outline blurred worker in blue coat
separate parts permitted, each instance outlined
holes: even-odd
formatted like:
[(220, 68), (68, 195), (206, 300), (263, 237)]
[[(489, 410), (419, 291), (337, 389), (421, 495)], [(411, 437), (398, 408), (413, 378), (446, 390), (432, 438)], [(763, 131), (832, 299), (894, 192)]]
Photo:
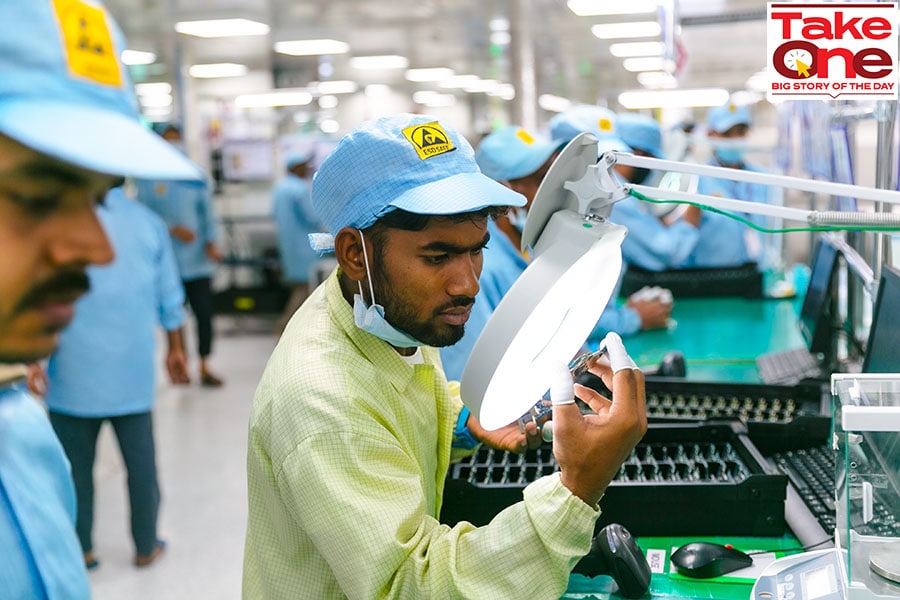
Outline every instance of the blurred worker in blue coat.
[(276, 333), (281, 333), (292, 315), (310, 293), (310, 274), (312, 266), (319, 260), (318, 254), (309, 246), (308, 234), (321, 231), (321, 224), (312, 206), (311, 197), (311, 188), (308, 180), (313, 152), (311, 148), (304, 151), (292, 152), (285, 160), (286, 174), (273, 189), (273, 218), (276, 224), (280, 262), (283, 281), (291, 288), (291, 295), (276, 326)]
[[(224, 381), (210, 370), (209, 363), (213, 340), (213, 295), (211, 283), (217, 262), (222, 259), (217, 245), (218, 237), (217, 223), (208, 182), (203, 183), (155, 180), (136, 180), (137, 198), (160, 216), (169, 228), (176, 259), (188, 302), (196, 320), (200, 384), (209, 387), (220, 387)], [(177, 148), (181, 148), (182, 141), (180, 129), (174, 125), (167, 125), (162, 133), (163, 138)]]
[(120, 30), (101, 3), (93, 1), (7, 0), (0, 2), (0, 21), (5, 29), (0, 42), (0, 210), (0, 433), (0, 597), (20, 599), (89, 600), (91, 591), (75, 527), (75, 494), (68, 461), (42, 406), (27, 390), (23, 363), (38, 361), (51, 353), (76, 313), (77, 300), (88, 290), (87, 266), (111, 263), (114, 253), (96, 211), (109, 189), (121, 183), (122, 176), (198, 179), (200, 170), (140, 123), (137, 100), (127, 68), (119, 59), (127, 46)]
[(184, 294), (167, 228), (159, 217), (142, 204), (126, 196), (121, 187), (110, 191), (98, 213), (116, 254), (112, 264), (88, 268), (91, 289), (78, 303), (76, 317), (61, 336), (59, 345), (48, 361), (46, 376), (38, 370), (33, 375), (33, 391), (44, 392), (51, 422), (71, 463), (77, 501), (76, 528), (88, 569), (99, 565), (93, 546), (94, 498), (93, 472), (97, 441), (103, 423), (109, 421), (115, 432), (127, 473), (131, 530), (135, 548), (134, 565), (141, 567), (150, 565), (162, 554), (165, 544), (157, 537), (157, 520), (161, 497), (156, 468), (152, 410), (156, 394), (156, 334), (158, 325), (165, 329), (167, 341), (165, 363), (171, 382), (179, 385), (189, 381), (183, 344)]
[[(613, 331), (623, 336), (635, 335), (642, 330), (656, 329), (667, 326), (672, 307), (671, 294), (665, 294), (661, 296), (647, 296), (640, 294), (629, 298), (625, 305), (620, 305), (617, 300), (619, 285), (610, 300), (606, 309), (600, 318), (595, 334), (601, 338), (602, 331)], [(617, 114), (609, 109), (593, 105), (577, 105), (554, 116), (549, 123), (552, 136), (568, 141), (582, 133), (590, 133), (598, 139), (598, 159), (603, 153), (611, 151), (629, 152), (633, 150), (620, 138)], [(632, 243), (627, 246), (623, 243), (623, 272), (630, 260), (638, 255), (639, 245)], [(614, 168), (617, 174), (624, 179), (636, 172), (632, 167), (618, 164)], [(612, 207), (614, 213), (617, 205), (629, 200), (623, 200)], [(632, 234), (630, 229), (626, 241)], [(611, 216), (612, 222), (619, 222)]]
[[(659, 271), (682, 266), (695, 247), (699, 239), (698, 227), (701, 217), (701, 210), (693, 205), (679, 211), (677, 204), (651, 204), (630, 196), (614, 204), (610, 220), (629, 228), (622, 246), (623, 259), (629, 264), (651, 271)], [(658, 121), (646, 115), (626, 112), (617, 114), (616, 128), (619, 137), (630, 149), (635, 156), (662, 158), (662, 133)], [(618, 175), (632, 184), (641, 184), (646, 182), (651, 173), (650, 169), (617, 164), (615, 168)]]
[[(741, 222), (710, 211), (704, 211), (699, 227), (701, 238), (685, 262), (685, 267), (724, 267), (739, 266), (749, 262), (757, 262), (762, 269), (769, 260), (764, 254), (760, 234)], [(707, 115), (708, 138), (713, 147), (713, 156), (708, 164), (756, 172), (766, 172), (761, 168), (745, 161), (746, 140), (752, 121), (748, 107), (729, 103), (709, 109)], [(698, 193), (761, 203), (781, 203), (779, 190), (760, 184), (754, 184), (715, 178), (703, 177), (699, 180)], [(744, 214), (745, 218), (761, 226), (778, 224), (768, 222), (764, 216)]]

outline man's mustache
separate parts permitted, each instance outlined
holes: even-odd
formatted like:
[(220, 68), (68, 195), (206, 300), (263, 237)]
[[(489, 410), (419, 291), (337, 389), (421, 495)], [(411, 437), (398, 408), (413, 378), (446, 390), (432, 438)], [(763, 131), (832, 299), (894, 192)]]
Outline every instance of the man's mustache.
[(17, 306), (17, 312), (42, 306), (58, 298), (67, 300), (82, 295), (90, 289), (90, 279), (84, 271), (68, 271), (40, 283), (29, 291), (20, 301)]

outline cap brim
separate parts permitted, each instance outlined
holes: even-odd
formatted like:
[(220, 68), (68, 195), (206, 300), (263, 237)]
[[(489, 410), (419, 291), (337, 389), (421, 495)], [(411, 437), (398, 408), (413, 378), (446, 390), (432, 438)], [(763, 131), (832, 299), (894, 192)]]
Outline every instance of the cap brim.
[(391, 208), (399, 208), (416, 214), (446, 215), (470, 212), (493, 206), (507, 206), (520, 207), (526, 205), (526, 197), (478, 172), (467, 172), (458, 174), (416, 187), (397, 197), (382, 214), (389, 212)]
[(0, 101), (0, 132), (34, 150), (62, 161), (88, 170), (106, 174), (148, 179), (185, 180), (204, 180), (205, 176), (198, 166), (154, 132), (144, 127), (137, 121), (123, 114), (70, 103), (29, 100)]
[(750, 125), (748, 120), (739, 116), (732, 117), (726, 117), (718, 120), (712, 129), (718, 133), (724, 133), (736, 125), (743, 124), (749, 127)]

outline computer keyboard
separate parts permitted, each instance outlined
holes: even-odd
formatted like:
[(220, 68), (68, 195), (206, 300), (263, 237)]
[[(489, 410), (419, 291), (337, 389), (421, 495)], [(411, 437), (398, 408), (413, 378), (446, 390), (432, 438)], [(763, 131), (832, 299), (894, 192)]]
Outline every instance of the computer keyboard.
[(797, 349), (760, 355), (756, 360), (760, 376), (765, 384), (794, 385), (806, 378), (822, 378), (822, 369), (818, 359), (806, 347)]
[[(836, 525), (835, 490), (835, 467), (836, 453), (828, 444), (814, 447), (775, 453), (769, 459), (776, 468), (787, 476), (790, 483), (785, 506), (785, 521), (803, 545), (816, 544), (824, 540), (833, 539)], [(873, 519), (867, 523), (854, 523), (855, 530), (868, 535), (897, 537), (900, 533), (900, 523), (889, 507), (876, 499), (873, 506)]]
[(751, 298), (763, 298), (763, 278), (756, 263), (748, 263), (737, 267), (676, 269), (656, 272), (645, 270), (630, 264), (623, 277), (619, 295), (627, 296), (646, 286), (656, 286), (669, 289), (675, 298), (694, 297), (714, 297), (733, 296)]

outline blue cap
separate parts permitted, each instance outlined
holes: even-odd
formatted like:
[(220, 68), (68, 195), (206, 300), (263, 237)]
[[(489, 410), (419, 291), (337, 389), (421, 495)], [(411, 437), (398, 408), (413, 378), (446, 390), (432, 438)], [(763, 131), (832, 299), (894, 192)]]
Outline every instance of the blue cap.
[(491, 133), (482, 140), (475, 154), (476, 162), (484, 174), (498, 181), (509, 181), (528, 176), (537, 171), (562, 145), (561, 141), (551, 142), (537, 138), (522, 127), (513, 125)]
[(618, 113), (617, 125), (620, 138), (633, 149), (644, 151), (658, 158), (662, 158), (662, 140), (661, 127), (655, 119), (643, 114), (631, 112)]
[(615, 136), (617, 132), (616, 125), (616, 114), (611, 110), (595, 105), (577, 105), (552, 117), (549, 123), (551, 138), (570, 141), (580, 134), (586, 132), (591, 133), (597, 137)]
[(605, 152), (614, 150), (624, 152), (630, 152), (631, 148), (618, 136), (617, 117), (614, 112), (606, 108), (594, 105), (577, 105), (554, 116), (549, 123), (551, 135), (554, 139), (560, 139), (570, 141), (582, 133), (592, 133), (598, 140), (598, 157)]
[(137, 101), (128, 72), (119, 57), (125, 47), (123, 36), (113, 20), (100, 3), (93, 0), (4, 0), (0, 5), (0, 20), (4, 31), (0, 41), (0, 133), (40, 153), (85, 169), (106, 174), (152, 179), (202, 180), (205, 176), (185, 155), (140, 123)]
[(292, 169), (297, 166), (307, 163), (314, 157), (314, 150), (311, 148), (306, 149), (293, 151), (288, 154), (285, 159), (285, 165), (287, 169)]
[(743, 124), (750, 126), (752, 122), (749, 109), (745, 106), (739, 106), (732, 103), (729, 103), (721, 106), (710, 108), (707, 113), (707, 121), (709, 129), (718, 133), (723, 133), (727, 131), (732, 127), (739, 124)]
[(445, 215), (469, 212), (492, 206), (523, 206), (526, 202), (525, 197), (484, 175), (478, 168), (471, 145), (451, 127), (428, 115), (400, 114), (365, 122), (344, 136), (322, 163), (313, 179), (312, 200), (314, 208), (328, 231), (333, 235), (346, 226), (365, 230), (380, 217), (397, 208), (413, 213), (429, 215)]

